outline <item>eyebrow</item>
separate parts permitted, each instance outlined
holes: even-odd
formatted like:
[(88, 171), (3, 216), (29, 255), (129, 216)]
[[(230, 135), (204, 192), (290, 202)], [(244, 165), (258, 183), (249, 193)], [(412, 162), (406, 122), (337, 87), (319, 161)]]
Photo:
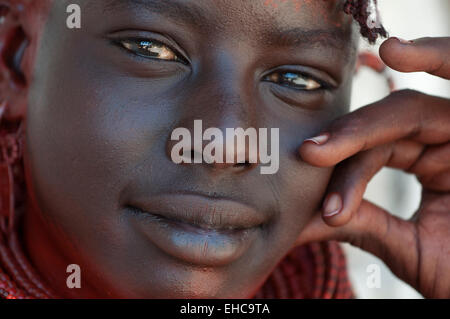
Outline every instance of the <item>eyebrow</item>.
[(327, 47), (331, 46), (338, 49), (342, 49), (345, 45), (345, 29), (336, 27), (327, 29), (307, 29), (298, 27), (286, 30), (277, 30), (269, 33), (269, 35), (266, 40), (270, 42), (271, 44), (281, 46), (298, 46), (306, 44), (323, 47)]
[(114, 11), (126, 9), (142, 10), (143, 9), (160, 14), (170, 19), (177, 21), (182, 20), (188, 24), (192, 24), (203, 25), (205, 21), (211, 20), (211, 18), (207, 16), (205, 10), (193, 3), (186, 4), (178, 1), (156, 0), (106, 0), (105, 11)]

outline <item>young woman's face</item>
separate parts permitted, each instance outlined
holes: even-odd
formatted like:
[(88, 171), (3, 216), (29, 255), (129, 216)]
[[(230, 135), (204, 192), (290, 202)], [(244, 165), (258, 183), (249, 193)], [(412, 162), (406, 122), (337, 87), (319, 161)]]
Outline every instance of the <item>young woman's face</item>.
[[(348, 111), (357, 37), (350, 18), (343, 13), (341, 1), (285, 1), (273, 6), (278, 1), (204, 0), (165, 1), (161, 0), (81, 0), (81, 29), (66, 28), (66, 7), (72, 1), (55, 1), (46, 26), (36, 60), (27, 116), (26, 172), (33, 206), (33, 233), (45, 234), (47, 245), (37, 253), (31, 249), (31, 257), (36, 264), (49, 263), (62, 266), (47, 272), (46, 277), (55, 287), (63, 287), (65, 282), (57, 282), (65, 273), (67, 264), (81, 265), (83, 287), (104, 296), (131, 297), (250, 297), (262, 283), (283, 256), (293, 247), (302, 230), (319, 207), (332, 169), (320, 169), (304, 164), (296, 152), (304, 139), (312, 136), (333, 119)], [(275, 175), (261, 175), (258, 165), (175, 164), (171, 158), (171, 132), (179, 126), (193, 130), (194, 120), (203, 120), (203, 128), (279, 128), (280, 167)], [(28, 234), (27, 246), (43, 240)], [(304, 81), (319, 89), (307, 90), (300, 84)]]

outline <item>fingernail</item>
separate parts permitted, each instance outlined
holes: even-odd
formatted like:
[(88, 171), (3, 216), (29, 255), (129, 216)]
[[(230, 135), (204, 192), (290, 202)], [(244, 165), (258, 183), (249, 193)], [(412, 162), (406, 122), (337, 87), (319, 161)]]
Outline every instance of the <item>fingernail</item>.
[(328, 140), (330, 136), (328, 133), (325, 133), (318, 136), (306, 139), (304, 142), (311, 142), (317, 145), (321, 145), (325, 144)]
[(402, 44), (411, 44), (415, 42), (411, 40), (406, 40), (401, 38), (397, 38), (398, 41)]
[(329, 196), (324, 204), (323, 213), (324, 217), (331, 217), (336, 215), (341, 212), (342, 206), (342, 202), (341, 198), (339, 194), (333, 193), (333, 194)]

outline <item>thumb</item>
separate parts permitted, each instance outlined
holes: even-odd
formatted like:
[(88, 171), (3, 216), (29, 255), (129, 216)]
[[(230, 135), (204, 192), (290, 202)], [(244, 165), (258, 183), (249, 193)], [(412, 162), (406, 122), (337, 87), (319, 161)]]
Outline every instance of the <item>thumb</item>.
[(415, 231), (415, 226), (410, 222), (403, 220), (392, 215), (383, 209), (364, 199), (359, 208), (345, 224), (341, 226), (330, 226), (326, 224), (320, 213), (316, 215), (300, 234), (296, 243), (300, 245), (315, 241), (324, 241), (335, 240), (343, 242), (347, 242), (368, 252), (373, 254), (383, 260), (390, 269), (400, 278), (414, 285), (411, 280), (416, 277), (418, 256), (417, 243)]

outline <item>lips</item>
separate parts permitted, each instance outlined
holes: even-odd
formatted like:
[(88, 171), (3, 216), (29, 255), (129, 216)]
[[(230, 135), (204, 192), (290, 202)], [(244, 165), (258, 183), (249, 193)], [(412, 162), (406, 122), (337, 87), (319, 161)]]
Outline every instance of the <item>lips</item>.
[(268, 217), (248, 206), (232, 200), (212, 198), (194, 194), (171, 194), (147, 198), (143, 198), (132, 200), (128, 206), (129, 211), (133, 213), (133, 225), (147, 237), (155, 245), (164, 252), (182, 261), (201, 266), (222, 266), (237, 260), (249, 249), (261, 228), (263, 224), (267, 222)]

